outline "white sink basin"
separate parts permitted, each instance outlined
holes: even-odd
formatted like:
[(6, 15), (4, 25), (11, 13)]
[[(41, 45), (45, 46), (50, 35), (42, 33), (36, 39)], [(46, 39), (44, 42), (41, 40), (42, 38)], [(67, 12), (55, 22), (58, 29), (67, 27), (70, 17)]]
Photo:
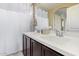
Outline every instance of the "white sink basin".
[(61, 45), (69, 43), (67, 42), (71, 40), (65, 37), (59, 37), (55, 35), (42, 35), (41, 38), (42, 38), (50, 43), (57, 44)]

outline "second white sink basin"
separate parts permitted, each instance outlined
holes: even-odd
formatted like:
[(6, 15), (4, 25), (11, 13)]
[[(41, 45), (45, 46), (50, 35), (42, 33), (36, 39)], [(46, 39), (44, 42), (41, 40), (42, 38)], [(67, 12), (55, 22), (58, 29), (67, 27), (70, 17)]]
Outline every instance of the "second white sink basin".
[(41, 35), (41, 39), (42, 38), (50, 43), (50, 42), (54, 44), (58, 44), (61, 45), (66, 44), (71, 40), (65, 37), (59, 37), (55, 35)]

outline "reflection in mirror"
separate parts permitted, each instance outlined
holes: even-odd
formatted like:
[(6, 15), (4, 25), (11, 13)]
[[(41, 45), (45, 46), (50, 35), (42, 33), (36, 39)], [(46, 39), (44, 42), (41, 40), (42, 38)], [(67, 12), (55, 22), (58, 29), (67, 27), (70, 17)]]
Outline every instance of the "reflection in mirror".
[(37, 7), (35, 8), (36, 14), (34, 15), (39, 16), (44, 18), (48, 18), (48, 11), (47, 11), (44, 9)]
[(35, 31), (41, 32), (42, 31), (43, 32), (47, 30), (48, 30), (49, 27), (48, 24), (49, 26), (48, 21), (48, 11), (45, 10), (41, 8), (36, 6), (35, 9), (35, 18), (37, 23), (35, 27)]
[(79, 4), (75, 5), (69, 8), (67, 8), (67, 14), (66, 27), (66, 31), (77, 32), (79, 32)]
[(79, 4), (77, 4), (68, 8), (67, 9), (67, 14), (65, 24), (66, 22), (65, 27), (65, 35), (68, 36), (75, 37), (79, 37)]
[[(59, 19), (58, 19), (60, 23), (58, 24), (61, 24), (57, 27), (60, 27), (60, 30), (63, 31), (65, 30), (65, 23), (67, 15), (66, 17), (67, 13), (66, 15), (66, 8), (63, 8), (58, 10), (54, 13), (60, 17)], [(57, 23), (56, 22), (56, 24), (57, 24)]]
[(52, 18), (51, 21), (52, 19), (52, 24), (51, 25), (53, 29), (54, 32), (56, 32), (56, 35), (59, 36), (63, 36), (63, 32), (65, 31), (65, 26), (66, 16), (67, 18), (66, 13), (66, 8), (61, 8), (63, 9), (58, 9), (57, 12), (56, 10), (54, 14), (52, 14)]

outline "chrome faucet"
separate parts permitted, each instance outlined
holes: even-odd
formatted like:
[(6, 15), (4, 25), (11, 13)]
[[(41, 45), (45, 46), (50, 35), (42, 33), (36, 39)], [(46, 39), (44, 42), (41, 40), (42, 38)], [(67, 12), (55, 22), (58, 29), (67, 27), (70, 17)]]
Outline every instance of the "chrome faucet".
[(60, 31), (56, 29), (55, 32), (56, 30), (56, 36), (63, 37), (63, 31)]

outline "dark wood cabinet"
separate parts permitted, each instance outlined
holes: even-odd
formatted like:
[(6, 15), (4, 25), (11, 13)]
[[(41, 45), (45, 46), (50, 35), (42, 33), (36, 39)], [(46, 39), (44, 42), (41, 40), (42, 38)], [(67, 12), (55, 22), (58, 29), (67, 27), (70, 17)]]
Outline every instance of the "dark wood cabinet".
[(41, 47), (40, 43), (37, 42), (33, 40), (33, 56), (40, 56), (41, 54)]
[(27, 39), (25, 35), (23, 33), (23, 53), (25, 57), (27, 54)]
[(63, 56), (63, 55), (56, 51), (52, 49), (51, 49), (48, 47), (44, 45), (42, 46), (44, 50), (44, 55), (47, 56)]
[(63, 55), (56, 51), (40, 43), (29, 37), (25, 35), (23, 35), (23, 52), (24, 56), (63, 56)]

